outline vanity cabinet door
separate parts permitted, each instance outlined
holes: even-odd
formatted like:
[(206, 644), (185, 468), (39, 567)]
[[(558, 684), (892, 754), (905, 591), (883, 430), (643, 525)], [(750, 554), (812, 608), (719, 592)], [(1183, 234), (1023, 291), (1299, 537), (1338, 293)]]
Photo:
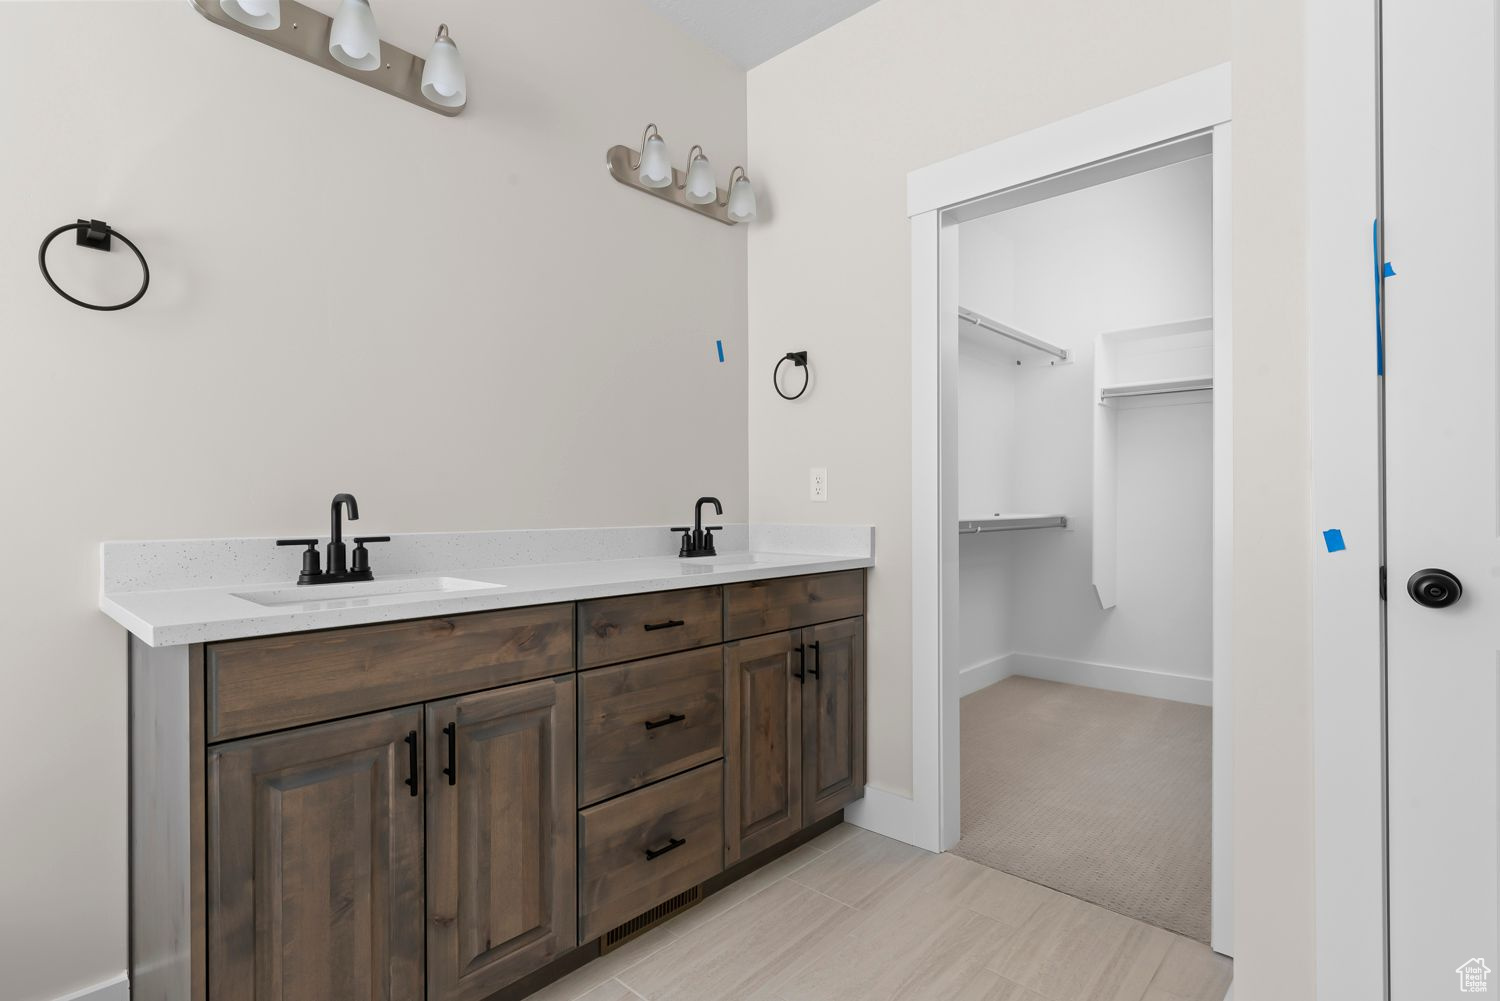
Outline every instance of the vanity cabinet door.
[(803, 793), (803, 825), (810, 825), (834, 813), (863, 796), (865, 780), (865, 676), (864, 619), (856, 618), (802, 629), (801, 637), (806, 656), (802, 719)]
[(484, 998), (577, 946), (575, 680), (570, 677), (530, 683), (427, 705), (427, 849), (428, 901), (427, 956), (429, 1001), (469, 1001)]
[(420, 1001), (423, 990), (422, 800), (419, 794), (421, 710), (408, 708), (223, 744), (209, 750), (207, 776), (209, 996), (215, 1001), (290, 1001), (294, 999), (337, 998), (341, 1001)]
[(726, 706), (725, 865), (733, 864), (796, 833), (802, 826), (802, 753), (803, 671), (798, 632), (785, 632), (727, 644), (724, 652)]

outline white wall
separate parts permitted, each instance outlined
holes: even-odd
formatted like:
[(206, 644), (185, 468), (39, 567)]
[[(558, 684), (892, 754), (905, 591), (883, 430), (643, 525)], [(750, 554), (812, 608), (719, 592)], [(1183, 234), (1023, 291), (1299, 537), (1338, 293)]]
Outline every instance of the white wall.
[[(871, 523), (878, 526), (881, 553), (869, 585), (869, 774), (871, 785), (908, 796), (911, 789), (911, 562), (910, 258), (905, 185), (909, 171), (1229, 59), (1229, 0), (1166, 0), (1146, 6), (1078, 0), (1041, 4), (1013, 0), (884, 0), (749, 72), (749, 142), (757, 178), (769, 193), (767, 219), (750, 233), (750, 453), (752, 518), (774, 521)], [(815, 390), (794, 406), (778, 399), (769, 384), (769, 371), (779, 353), (807, 348), (820, 376)], [(807, 469), (829, 467), (829, 502), (808, 502)]]
[(1308, 349), (1306, 76), (1304, 54), (1309, 0), (1234, 0), (1234, 152), (1233, 211), (1235, 392), (1234, 696), (1235, 938), (1237, 998), (1307, 1001), (1314, 995), (1315, 978), (1311, 560), (1321, 540), (1312, 527)]
[[(1011, 355), (993, 348), (993, 335), (960, 323), (960, 391), (957, 398), (959, 434), (957, 456), (960, 518), (986, 518), (1002, 512), (1030, 511), (1017, 496), (1028, 484), (1019, 484), (1015, 475), (1016, 429), (1021, 415), (1016, 405), (1019, 382), (1050, 374), (1050, 370), (1018, 369)], [(1013, 553), (1007, 536), (966, 537), (960, 540), (960, 650), (949, 670), (982, 669), (1014, 650)], [(1010, 267), (995, 268), (994, 286), (1007, 286), (1014, 274)], [(988, 305), (964, 308), (1000, 310), (986, 315), (1004, 317), (1004, 309), (987, 295), (979, 300)], [(990, 244), (995, 256), (1008, 255), (1009, 245), (999, 233)]]
[[(679, 157), (696, 141), (707, 147), (723, 180), (745, 153), (745, 75), (640, 5), (609, 0), (495, 4), (482, 0), (376, 4), (385, 38), (424, 52), (439, 19), (449, 22), (468, 65), (471, 107), (449, 121), (225, 31), (173, 2), (0, 3), (0, 410), (0, 510), (6, 571), (0, 580), (5, 726), (0, 729), (0, 972), (0, 999), (54, 998), (126, 967), (125, 641), (95, 607), (98, 544), (102, 539), (323, 533), (332, 493), (355, 492), (367, 532), (679, 523), (699, 494), (719, 494), (732, 521), (746, 518), (745, 235), (616, 185), (603, 168), (608, 146), (635, 142), (648, 119), (658, 122)], [(92, 314), (66, 304), (45, 287), (33, 258), (43, 234), (82, 215), (104, 218), (140, 244), (150, 258), (154, 285), (143, 303), (120, 314)], [(129, 283), (129, 260), (118, 254), (82, 262)], [(86, 252), (59, 245), (58, 267)]]
[[(1212, 676), (1212, 405), (1162, 398), (1157, 406), (1122, 409), (1117, 413), (1118, 606), (1101, 610), (1091, 584), (1094, 339), (1101, 332), (1209, 315), (1212, 310), (1212, 162), (1205, 156), (960, 224), (959, 303), (1069, 349), (1071, 363), (1049, 367), (1033, 353), (1020, 365), (996, 361), (995, 336), (965, 324), (960, 346), (958, 472), (961, 517), (981, 517), (990, 511), (1067, 514), (1069, 529), (965, 537), (960, 544), (962, 669), (1016, 652), (1207, 679)], [(985, 606), (996, 599), (1005, 601), (1012, 626), (1000, 635)]]

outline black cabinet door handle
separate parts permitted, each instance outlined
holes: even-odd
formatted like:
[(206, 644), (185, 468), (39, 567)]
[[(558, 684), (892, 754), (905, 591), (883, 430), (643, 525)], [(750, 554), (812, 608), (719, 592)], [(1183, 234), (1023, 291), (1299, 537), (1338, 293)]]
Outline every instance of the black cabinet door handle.
[(806, 656), (804, 645), (800, 644), (796, 646), (795, 651), (798, 657), (798, 665), (797, 670), (793, 672), (793, 676), (799, 681), (799, 684), (805, 684)]
[(410, 795), (414, 797), (418, 795), (418, 780), (417, 773), (418, 765), (417, 732), (413, 729), (404, 740), (408, 746), (409, 768), (409, 777), (405, 780), (410, 789)]
[(814, 678), (818, 678), (820, 674), (819, 670), (820, 666), (820, 646), (819, 642), (815, 641), (809, 644), (811, 650), (813, 654), (813, 664), (807, 668), (807, 673)]
[(685, 626), (684, 620), (678, 620), (674, 619), (659, 623), (650, 623), (644, 624), (645, 631), (654, 631)]
[(652, 861), (686, 844), (686, 839), (669, 838), (667, 845), (658, 849), (645, 849), (644, 855), (648, 861)]
[(643, 724), (648, 731), (676, 723), (685, 721), (686, 717), (680, 714), (673, 713), (662, 719), (651, 721), (647, 721)]
[(457, 755), (456, 742), (456, 722), (450, 722), (444, 728), (447, 744), (447, 765), (442, 771), (447, 777), (449, 786), (456, 785), (456, 759)]

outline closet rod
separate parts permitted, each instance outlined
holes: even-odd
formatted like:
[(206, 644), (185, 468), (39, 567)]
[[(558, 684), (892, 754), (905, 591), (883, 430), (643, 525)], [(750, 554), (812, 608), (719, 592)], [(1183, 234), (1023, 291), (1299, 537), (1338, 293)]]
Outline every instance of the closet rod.
[(1018, 515), (1014, 516), (999, 516), (989, 519), (960, 520), (958, 528), (959, 535), (980, 534), (988, 534), (996, 532), (1068, 527), (1068, 518), (1062, 515)]
[(1100, 394), (1101, 401), (1120, 398), (1166, 395), (1178, 393), (1200, 392), (1214, 389), (1212, 377), (1197, 377), (1138, 383), (1132, 383), (1101, 387)]
[(1051, 355), (1061, 361), (1067, 361), (1070, 353), (1065, 349), (1030, 335), (1016, 328), (992, 319), (976, 312), (961, 307), (957, 310), (959, 318), (975, 325), (982, 329), (995, 333), (1042, 352)]

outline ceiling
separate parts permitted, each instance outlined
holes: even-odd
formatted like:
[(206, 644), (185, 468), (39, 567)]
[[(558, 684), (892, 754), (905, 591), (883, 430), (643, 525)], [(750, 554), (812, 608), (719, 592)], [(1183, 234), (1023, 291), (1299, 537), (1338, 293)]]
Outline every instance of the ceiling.
[(872, 0), (645, 0), (652, 8), (677, 23), (692, 36), (748, 69), (790, 48), (876, 2)]

